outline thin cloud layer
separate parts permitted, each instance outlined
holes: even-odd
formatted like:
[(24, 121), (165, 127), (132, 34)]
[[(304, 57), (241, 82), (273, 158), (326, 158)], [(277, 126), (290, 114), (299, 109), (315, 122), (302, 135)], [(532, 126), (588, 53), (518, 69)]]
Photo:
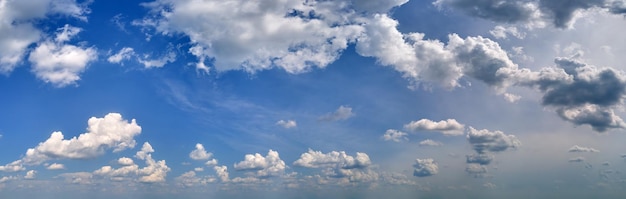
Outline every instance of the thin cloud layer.
[(342, 105), (335, 111), (331, 113), (329, 113), (320, 117), (319, 120), (324, 121), (336, 121), (345, 120), (352, 117), (356, 115), (356, 114), (352, 112), (352, 108), (347, 106), (344, 106)]

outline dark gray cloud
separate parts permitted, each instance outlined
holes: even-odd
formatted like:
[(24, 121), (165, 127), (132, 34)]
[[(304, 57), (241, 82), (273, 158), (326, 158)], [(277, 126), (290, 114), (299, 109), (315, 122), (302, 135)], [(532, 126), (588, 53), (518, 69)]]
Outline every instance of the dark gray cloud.
[(626, 8), (623, 1), (615, 0), (437, 0), (434, 4), (440, 7), (444, 6), (459, 10), (471, 16), (502, 23), (542, 24), (546, 22), (553, 24), (556, 28), (569, 28), (575, 22), (576, 16), (579, 12), (594, 8), (601, 8), (605, 11), (614, 14), (622, 14), (626, 13)]
[(477, 130), (470, 126), (467, 138), (472, 147), (476, 152), (480, 154), (484, 154), (488, 152), (499, 152), (504, 151), (508, 149), (512, 149), (517, 148), (522, 144), (514, 135), (507, 135), (500, 131), (490, 131), (485, 129), (481, 130)]

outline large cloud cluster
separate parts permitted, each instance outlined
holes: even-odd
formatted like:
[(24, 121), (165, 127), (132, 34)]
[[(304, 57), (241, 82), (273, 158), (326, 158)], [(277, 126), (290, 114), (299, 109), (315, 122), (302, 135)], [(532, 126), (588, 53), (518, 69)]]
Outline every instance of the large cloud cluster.
[(482, 177), (487, 174), (487, 169), (486, 165), (488, 165), (493, 161), (494, 157), (491, 153), (495, 153), (517, 148), (521, 146), (521, 142), (513, 135), (507, 135), (500, 131), (490, 131), (485, 129), (481, 130), (477, 130), (470, 126), (467, 136), (469, 142), (476, 154), (468, 155), (466, 157), (466, 161), (467, 165), (466, 172), (477, 177)]

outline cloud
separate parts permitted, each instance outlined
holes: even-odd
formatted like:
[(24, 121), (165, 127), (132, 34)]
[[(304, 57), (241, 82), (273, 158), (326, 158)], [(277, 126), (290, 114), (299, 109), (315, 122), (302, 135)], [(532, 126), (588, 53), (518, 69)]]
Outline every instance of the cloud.
[(434, 175), (438, 174), (438, 170), (439, 170), (437, 165), (434, 161), (434, 160), (429, 158), (427, 159), (417, 159), (415, 160), (415, 164), (413, 165), (414, 169), (413, 175), (417, 177), (425, 177)]
[(494, 184), (489, 182), (485, 183), (483, 185), (484, 188), (489, 189), (494, 189), (498, 187)]
[(195, 146), (196, 149), (192, 151), (189, 155), (190, 158), (194, 160), (207, 160), (212, 157), (213, 154), (209, 152), (206, 151), (202, 144), (198, 143)]
[(168, 51), (167, 54), (159, 58), (155, 59), (153, 59), (148, 55), (147, 54), (142, 57), (140, 57), (136, 60), (140, 63), (143, 64), (145, 68), (160, 68), (164, 66), (166, 64), (176, 61), (176, 53), (173, 51)]
[(335, 112), (326, 114), (326, 115), (320, 117), (319, 120), (324, 121), (336, 121), (345, 120), (351, 117), (355, 116), (356, 115), (352, 112), (352, 108), (347, 106), (343, 106), (343, 105), (339, 107)]
[(467, 164), (467, 166), (465, 170), (467, 173), (477, 178), (485, 177), (486, 176), (488, 171), (486, 166), (472, 163), (473, 164)]
[(425, 139), (427, 140), (424, 140), (420, 142), (419, 141), (419, 146), (431, 146), (435, 147), (438, 146), (442, 146), (443, 144), (443, 143), (435, 141), (430, 139)]
[(477, 154), (473, 155), (467, 155), (466, 158), (466, 163), (471, 164), (475, 164), (486, 165), (490, 164), (493, 161), (494, 157), (493, 155), (487, 154)]
[(281, 68), (290, 73), (299, 73), (307, 71), (314, 67), (323, 68), (337, 59), (342, 51), (348, 47), (348, 43), (354, 42), (364, 29), (361, 27), (362, 19), (377, 13), (387, 13), (391, 8), (404, 4), (407, 0), (379, 1), (327, 1), (313, 2), (291, 1), (287, 2), (274, 0), (260, 2), (240, 1), (225, 2), (221, 1), (197, 1), (185, 0), (181, 1), (163, 0), (142, 4), (155, 14), (135, 23), (154, 27), (157, 32), (165, 34), (182, 33), (190, 38), (191, 44), (196, 49), (193, 54), (203, 63), (206, 58), (215, 59), (213, 64), (217, 71), (236, 70), (245, 70), (251, 72), (276, 67)]
[(17, 179), (16, 177), (12, 176), (4, 176), (0, 178), (0, 184), (5, 183), (9, 181)]
[(388, 141), (399, 142), (404, 141), (408, 141), (407, 135), (409, 134), (393, 129), (388, 129), (382, 137), (383, 140)]
[(493, 36), (498, 39), (504, 39), (508, 38), (508, 35), (510, 35), (516, 38), (520, 39), (524, 39), (526, 35), (524, 32), (520, 32), (518, 29), (518, 28), (512, 26), (508, 27), (506, 27), (498, 25), (499, 26), (495, 26), (494, 29), (489, 31), (489, 33)]
[(59, 28), (57, 32), (54, 41), (48, 40), (40, 43), (30, 54), (28, 59), (32, 64), (32, 72), (36, 74), (37, 77), (45, 82), (50, 83), (58, 87), (64, 87), (71, 84), (75, 84), (80, 78), (80, 74), (86, 69), (87, 65), (97, 59), (97, 52), (95, 48), (91, 47), (88, 48), (69, 44), (64, 44), (80, 32), (82, 29), (66, 25), (62, 28)]
[(223, 165), (224, 166), (215, 166), (213, 167), (217, 175), (221, 182), (228, 182), (229, 180), (229, 174), (227, 170), (227, 166)]
[(278, 152), (271, 150), (270, 149), (265, 157), (258, 153), (254, 154), (246, 154), (243, 161), (238, 163), (234, 164), (234, 169), (242, 171), (251, 171), (255, 172), (256, 177), (267, 177), (278, 176), (284, 173), (286, 166), (283, 160), (280, 159)]
[(62, 164), (57, 163), (53, 163), (46, 167), (46, 169), (51, 170), (61, 170), (65, 169), (65, 166)]
[(108, 62), (117, 64), (122, 63), (123, 65), (122, 61), (127, 60), (128, 60), (133, 56), (135, 55), (134, 49), (130, 47), (125, 47), (121, 49), (116, 54), (109, 56), (107, 60)]
[(585, 160), (585, 158), (580, 156), (579, 157), (575, 157), (568, 160), (568, 162), (584, 162)]
[(485, 129), (481, 130), (477, 130), (470, 126), (467, 138), (470, 144), (475, 151), (480, 154), (483, 154), (487, 152), (500, 152), (505, 150), (518, 148), (522, 143), (513, 135), (507, 135), (500, 131), (490, 131)]
[(86, 185), (87, 184), (93, 184), (93, 174), (88, 172), (76, 172), (72, 173), (65, 173), (58, 175), (58, 177), (64, 178), (67, 183), (76, 184)]
[(615, 14), (623, 14), (625, 9), (622, 1), (610, 0), (572, 0), (568, 1), (552, 0), (533, 0), (527, 1), (505, 0), (482, 0), (478, 1), (470, 0), (438, 0), (433, 3), (439, 7), (450, 7), (463, 12), (468, 15), (493, 21), (503, 23), (521, 23), (531, 27), (543, 27), (545, 23), (550, 23), (559, 28), (570, 28), (580, 16), (581, 12), (595, 8), (600, 8), (601, 12), (605, 12)]
[(298, 126), (297, 125), (296, 121), (292, 120), (278, 120), (280, 121), (276, 122), (276, 125), (278, 125), (286, 129), (294, 128)]
[(587, 147), (583, 147), (576, 145), (572, 146), (568, 151), (569, 152), (601, 152), (598, 150), (593, 148)]
[(17, 160), (3, 166), (0, 166), (0, 171), (7, 172), (16, 172), (25, 170), (25, 169), (23, 165), (23, 161), (21, 160)]
[(29, 170), (24, 177), (24, 179), (30, 180), (35, 179), (37, 171), (33, 170)]
[(413, 121), (408, 124), (404, 125), (404, 128), (411, 131), (433, 131), (440, 132), (447, 136), (452, 136), (463, 135), (464, 125), (459, 123), (454, 119), (450, 119), (444, 120), (437, 122), (426, 119), (422, 119), (417, 121)]
[(42, 33), (34, 24), (37, 19), (44, 19), (49, 16), (58, 14), (65, 16), (69, 16), (80, 19), (85, 19), (85, 14), (89, 14), (89, 9), (83, 5), (77, 4), (75, 0), (64, 1), (41, 0), (32, 2), (14, 1), (4, 1), (0, 10), (0, 30), (3, 34), (0, 37), (0, 73), (9, 74), (13, 69), (19, 65), (28, 50), (30, 45), (40, 40)]
[(343, 151), (332, 151), (328, 153), (323, 153), (320, 151), (315, 151), (309, 148), (308, 152), (301, 154), (300, 158), (293, 163), (295, 166), (299, 166), (309, 168), (322, 168), (326, 167), (347, 169), (358, 168), (363, 168), (367, 167), (371, 165), (371, 161), (368, 155), (365, 153), (356, 152), (356, 157), (348, 155)]
[(80, 159), (93, 158), (103, 154), (107, 149), (113, 149), (113, 152), (118, 152), (126, 149), (133, 148), (136, 144), (134, 137), (141, 133), (141, 128), (134, 119), (129, 122), (123, 119), (121, 114), (115, 113), (110, 113), (101, 118), (91, 117), (88, 121), (88, 127), (86, 132), (70, 139), (64, 139), (64, 135), (58, 131), (51, 134), (50, 138), (43, 142), (39, 143), (37, 147), (28, 149), (22, 160), (25, 164), (32, 165), (38, 165), (46, 161), (54, 159)]
[(215, 159), (212, 159), (208, 160), (206, 163), (205, 161), (205, 165), (211, 167), (209, 166), (214, 166), (218, 164), (218, 161)]
[(123, 166), (116, 169), (110, 166), (104, 166), (93, 172), (94, 175), (105, 176), (109, 177), (111, 180), (122, 181), (129, 177), (137, 177), (136, 181), (144, 183), (158, 183), (165, 182), (167, 174), (171, 169), (166, 164), (165, 160), (155, 161), (152, 157), (152, 153), (155, 151), (149, 143), (145, 142), (142, 147), (141, 150), (136, 153), (135, 157), (145, 161), (145, 167), (139, 167), (132, 159), (125, 157), (119, 158), (117, 162)]
[(198, 185), (206, 185), (206, 184), (215, 182), (218, 179), (211, 177), (197, 177), (195, 172), (193, 171), (189, 171), (184, 173), (180, 176), (176, 177), (175, 181), (176, 181), (178, 185), (180, 185), (184, 187), (192, 187)]

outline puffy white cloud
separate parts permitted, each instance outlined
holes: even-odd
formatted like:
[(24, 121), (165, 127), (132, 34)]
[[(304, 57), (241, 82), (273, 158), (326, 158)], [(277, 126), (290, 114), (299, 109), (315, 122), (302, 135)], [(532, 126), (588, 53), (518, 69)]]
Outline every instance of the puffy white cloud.
[(137, 177), (136, 181), (144, 183), (157, 183), (164, 182), (168, 172), (171, 170), (166, 164), (165, 160), (155, 161), (152, 157), (151, 153), (155, 152), (151, 145), (147, 142), (145, 142), (140, 151), (137, 152), (135, 156), (139, 159), (145, 161), (145, 167), (139, 167), (132, 159), (125, 157), (119, 158), (117, 162), (123, 166), (116, 169), (110, 166), (104, 166), (93, 172), (94, 175), (105, 176), (109, 177), (112, 180), (123, 180), (127, 178), (135, 176)]
[(382, 137), (383, 140), (388, 141), (392, 141), (397, 142), (406, 141), (408, 140), (407, 135), (409, 134), (393, 129), (388, 129)]
[(85, 69), (89, 63), (95, 61), (97, 58), (97, 53), (96, 49), (92, 47), (86, 48), (65, 43), (82, 30), (82, 29), (66, 25), (62, 28), (59, 28), (54, 41), (48, 40), (42, 42), (30, 53), (29, 60), (32, 64), (32, 70), (38, 78), (48, 83), (50, 83), (58, 87), (62, 87), (73, 84), (80, 79), (80, 75)]
[(499, 152), (504, 151), (508, 149), (514, 149), (519, 147), (522, 143), (513, 135), (507, 135), (500, 131), (490, 131), (486, 129), (481, 130), (477, 130), (470, 126), (467, 138), (472, 147), (477, 153), (482, 154), (488, 152)]
[(419, 146), (442, 146), (443, 144), (443, 143), (429, 139), (427, 139), (419, 142)]
[(175, 179), (177, 184), (184, 187), (191, 187), (199, 185), (207, 185), (205, 184), (216, 182), (214, 181), (218, 180), (212, 177), (198, 177), (194, 171), (188, 171), (179, 176)]
[(589, 147), (583, 147), (576, 145), (572, 146), (568, 151), (569, 152), (600, 152), (599, 150)]
[(115, 63), (118, 64), (125, 60), (129, 60), (131, 57), (135, 55), (134, 49), (130, 47), (125, 47), (121, 49), (117, 52), (117, 53), (108, 57), (107, 61), (111, 63)]
[(311, 168), (323, 168), (327, 167), (336, 168), (348, 169), (357, 168), (363, 168), (367, 167), (371, 165), (371, 161), (368, 155), (364, 153), (357, 152), (355, 157), (348, 155), (343, 151), (338, 152), (336, 151), (332, 151), (328, 153), (323, 153), (320, 151), (315, 151), (309, 148), (308, 152), (301, 154), (300, 158), (293, 163), (296, 166)]
[(252, 154), (246, 154), (243, 161), (234, 164), (234, 168), (237, 170), (241, 170), (254, 171), (257, 177), (265, 177), (278, 176), (283, 174), (286, 167), (284, 161), (280, 159), (278, 152), (271, 150), (270, 149), (265, 157), (258, 153)]
[(326, 114), (326, 115), (320, 117), (319, 119), (323, 121), (336, 121), (345, 120), (356, 115), (352, 112), (352, 108), (347, 106), (344, 106), (342, 105), (334, 112)]
[(205, 165), (211, 167), (209, 166), (214, 166), (218, 164), (218, 161), (215, 159), (212, 159), (208, 160), (206, 163), (205, 161)]
[(228, 182), (229, 180), (229, 174), (227, 170), (227, 166), (223, 165), (224, 166), (215, 166), (213, 167), (217, 175), (221, 182)]
[(134, 119), (129, 122), (123, 119), (121, 114), (115, 113), (110, 113), (101, 118), (91, 117), (88, 121), (88, 125), (87, 132), (79, 135), (70, 139), (65, 139), (62, 133), (58, 131), (51, 134), (50, 138), (43, 142), (39, 143), (37, 147), (28, 149), (22, 160), (26, 164), (38, 165), (48, 160), (55, 159), (79, 159), (92, 158), (103, 154), (105, 150), (113, 148), (113, 152), (121, 151), (129, 148), (133, 148), (136, 144), (134, 137), (140, 134), (141, 128)]
[(404, 125), (404, 128), (411, 131), (433, 131), (440, 132), (445, 135), (449, 136), (453, 136), (462, 135), (465, 127), (463, 124), (461, 124), (454, 119), (450, 119), (444, 120), (438, 122), (432, 121), (428, 119), (422, 119), (417, 121), (413, 121), (408, 124)]
[(417, 159), (415, 160), (415, 164), (413, 165), (414, 169), (413, 175), (417, 177), (425, 177), (434, 175), (438, 174), (439, 169), (437, 165), (434, 161), (434, 160), (429, 158), (427, 159)]
[(0, 73), (10, 73), (22, 60), (30, 45), (40, 40), (42, 33), (33, 23), (38, 19), (43, 19), (52, 14), (59, 14), (73, 17), (81, 19), (85, 19), (85, 14), (89, 13), (89, 9), (83, 5), (77, 4), (75, 0), (53, 1), (55, 0), (40, 0), (36, 1), (2, 1), (0, 8), (0, 30), (3, 34), (0, 37)]
[(60, 170), (65, 169), (65, 166), (62, 164), (56, 163), (55, 163), (48, 165), (46, 168), (46, 169), (51, 170)]
[(33, 170), (29, 170), (24, 177), (24, 179), (30, 180), (35, 179), (37, 171)]
[(16, 172), (25, 170), (25, 169), (23, 165), (23, 161), (21, 160), (17, 160), (3, 166), (0, 166), (0, 171), (7, 172)]
[(286, 129), (293, 128), (297, 127), (297, 125), (296, 121), (292, 120), (280, 120), (276, 122), (276, 125), (278, 125)]
[(194, 160), (207, 160), (212, 157), (213, 154), (209, 152), (206, 151), (202, 144), (198, 143), (197, 143), (195, 147), (196, 149), (192, 151), (189, 155), (190, 158)]

